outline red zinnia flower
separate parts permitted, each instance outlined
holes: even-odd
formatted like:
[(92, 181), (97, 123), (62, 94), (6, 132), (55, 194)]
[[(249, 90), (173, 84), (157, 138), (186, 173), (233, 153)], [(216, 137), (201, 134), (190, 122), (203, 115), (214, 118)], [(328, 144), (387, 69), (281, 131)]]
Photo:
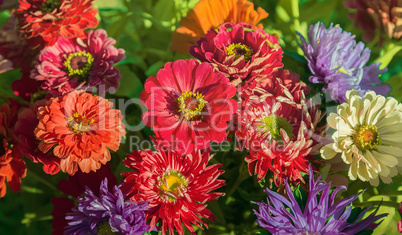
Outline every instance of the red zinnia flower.
[(91, 92), (96, 87), (101, 94), (99, 86), (103, 85), (106, 92), (110, 88), (118, 89), (119, 85), (119, 80), (121, 77), (119, 70), (114, 67), (114, 64), (124, 59), (125, 57), (123, 49), (114, 48), (115, 40), (108, 37), (105, 30), (99, 29), (94, 31), (89, 31), (84, 39), (68, 39), (60, 37), (54, 45), (43, 49), (37, 58), (35, 67), (32, 71), (31, 78), (41, 81), (41, 88), (54, 94), (59, 95), (65, 92), (80, 88), (90, 88)]
[(197, 46), (192, 46), (189, 53), (203, 62), (208, 62), (214, 65), (214, 67), (227, 76), (235, 86), (243, 81), (250, 81), (263, 72), (267, 75), (283, 66), (281, 62), (283, 52), (276, 37), (268, 34), (264, 31), (260, 29), (255, 29), (250, 25), (243, 23), (238, 24), (230, 23), (225, 23), (216, 30), (209, 30), (205, 37), (200, 39)]
[[(87, 186), (94, 194), (98, 196), (101, 182), (107, 177), (109, 183), (108, 186), (110, 191), (117, 182), (116, 178), (111, 171), (110, 165), (106, 164), (101, 167), (98, 171), (94, 172), (84, 173), (80, 170), (77, 171), (75, 175), (71, 176), (71, 174), (68, 179), (63, 179), (58, 183), (58, 187), (62, 192), (75, 198), (82, 196)], [(54, 235), (63, 235), (65, 228), (69, 225), (65, 218), (67, 213), (71, 213), (73, 208), (77, 206), (77, 201), (66, 197), (60, 197), (58, 198), (51, 198), (51, 203), (53, 204), (54, 208), (51, 213), (53, 217), (52, 226), (54, 230), (52, 233)]]
[(40, 140), (39, 149), (45, 153), (54, 147), (53, 151), (54, 155), (60, 158), (60, 164), (61, 170), (72, 175), (77, 171), (79, 166), (82, 171), (87, 173), (91, 171), (95, 171), (101, 167), (101, 164), (106, 164), (111, 158), (109, 150), (117, 151), (119, 147), (122, 136), (125, 135), (125, 126), (121, 123), (122, 117), (121, 112), (116, 109), (112, 109), (113, 104), (104, 98), (94, 96), (89, 93), (74, 91), (61, 97), (51, 99), (46, 106), (43, 106), (38, 109), (38, 115), (39, 123), (35, 131), (36, 137)]
[(37, 115), (39, 107), (46, 105), (47, 100), (38, 100), (32, 107), (24, 108), (19, 112), (17, 121), (14, 127), (14, 132), (19, 141), (17, 145), (18, 150), (25, 156), (29, 158), (34, 162), (40, 162), (44, 164), (43, 169), (45, 173), (50, 174), (55, 174), (59, 172), (60, 168), (60, 159), (49, 152), (47, 153), (40, 152), (38, 148), (40, 141), (36, 139), (34, 131), (37, 126), (39, 122)]
[[(251, 85), (241, 93), (242, 105), (238, 113), (238, 120), (240, 124), (240, 129), (236, 131), (236, 135), (239, 140), (243, 141), (244, 147), (251, 150), (250, 155), (245, 158), (248, 164), (250, 174), (254, 171), (258, 176), (258, 180), (263, 180), (268, 170), (273, 171), (276, 185), (282, 184), (287, 177), (292, 183), (302, 179), (300, 172), (308, 173), (308, 158), (313, 154), (317, 154), (320, 146), (321, 137), (324, 133), (323, 128), (316, 128), (323, 116), (316, 105), (312, 104), (311, 100), (306, 100), (303, 93), (304, 87), (298, 80), (293, 73), (284, 71), (279, 71), (270, 78), (262, 83), (255, 83)], [(282, 76), (283, 80), (277, 77)]]
[(20, 0), (19, 5), (14, 14), (18, 17), (22, 29), (32, 48), (50, 46), (56, 42), (59, 36), (70, 39), (71, 38), (84, 38), (85, 34), (84, 30), (88, 28), (96, 28), (98, 21), (95, 16), (97, 14), (97, 10), (92, 6), (93, 0)]
[(227, 135), (226, 131), (228, 124), (237, 108), (237, 104), (235, 100), (230, 99), (236, 92), (235, 88), (224, 75), (218, 72), (214, 72), (213, 66), (207, 63), (199, 63), (194, 59), (188, 60), (181, 60), (166, 64), (158, 73), (156, 77), (149, 77), (145, 84), (145, 90), (141, 94), (141, 99), (145, 104), (149, 111), (145, 112), (142, 117), (143, 122), (148, 126), (152, 127), (158, 139), (164, 139), (158, 143), (167, 146), (173, 146), (176, 151), (185, 151), (182, 153), (188, 153), (195, 147), (198, 149), (203, 149), (209, 146), (210, 141), (220, 142), (224, 141)]
[(121, 174), (126, 178), (123, 185), (122, 191), (128, 191), (128, 197), (136, 202), (150, 201), (149, 208), (151, 209), (146, 213), (147, 219), (151, 219), (151, 227), (155, 226), (160, 218), (162, 222), (162, 234), (166, 234), (168, 230), (170, 234), (174, 234), (174, 228), (180, 234), (184, 234), (182, 224), (195, 235), (193, 224), (201, 228), (208, 225), (199, 217), (202, 217), (214, 221), (215, 217), (206, 207), (205, 202), (214, 200), (224, 193), (212, 192), (211, 191), (219, 188), (225, 184), (223, 180), (216, 179), (225, 171), (217, 169), (222, 165), (220, 164), (207, 166), (208, 161), (213, 157), (209, 151), (193, 150), (189, 155), (182, 155), (170, 150), (166, 152), (162, 151), (153, 152), (150, 150), (143, 151), (135, 151), (125, 159), (125, 165), (137, 172), (126, 172)]
[(11, 107), (5, 102), (0, 109), (0, 139), (1, 143), (0, 148), (0, 197), (4, 197), (6, 193), (6, 186), (5, 181), (7, 181), (8, 185), (14, 192), (18, 192), (20, 190), (21, 182), (21, 178), (24, 178), (26, 175), (26, 166), (17, 148), (15, 148), (15, 145), (18, 141), (14, 134), (11, 131), (11, 129), (15, 123), (18, 107), (17, 105), (12, 105)]

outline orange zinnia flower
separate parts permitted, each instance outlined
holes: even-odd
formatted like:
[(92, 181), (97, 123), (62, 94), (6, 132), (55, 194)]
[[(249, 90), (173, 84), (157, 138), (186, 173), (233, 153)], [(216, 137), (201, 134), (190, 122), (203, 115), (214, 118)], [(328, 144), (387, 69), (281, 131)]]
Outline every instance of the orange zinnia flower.
[(60, 164), (61, 170), (71, 175), (75, 174), (79, 166), (82, 171), (86, 173), (99, 169), (102, 164), (106, 164), (111, 158), (109, 150), (117, 151), (119, 147), (122, 136), (125, 135), (125, 125), (121, 123), (122, 117), (121, 112), (116, 109), (112, 109), (113, 104), (104, 98), (83, 92), (74, 91), (61, 97), (51, 99), (48, 104), (39, 108), (38, 113), (39, 124), (35, 130), (35, 135), (41, 142), (38, 147), (42, 152), (47, 153), (52, 147), (54, 155), (61, 159)]
[(196, 4), (195, 8), (189, 11), (186, 17), (181, 19), (180, 24), (182, 27), (178, 28), (173, 34), (172, 44), (170, 48), (171, 50), (183, 53), (188, 53), (190, 46), (195, 45), (200, 38), (205, 36), (208, 30), (217, 28), (222, 24), (227, 22), (240, 23), (246, 23), (258, 28), (263, 28), (262, 24), (256, 24), (261, 20), (268, 17), (268, 13), (262, 8), (258, 8), (256, 12), (254, 9), (254, 4), (245, 0), (200, 0), (200, 2)]

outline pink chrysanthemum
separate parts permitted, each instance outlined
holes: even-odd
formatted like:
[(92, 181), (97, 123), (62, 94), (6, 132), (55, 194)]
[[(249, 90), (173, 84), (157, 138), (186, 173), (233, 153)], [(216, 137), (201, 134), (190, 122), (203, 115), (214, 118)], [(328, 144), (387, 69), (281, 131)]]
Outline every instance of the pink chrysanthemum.
[(95, 17), (98, 11), (92, 6), (93, 0), (19, 0), (19, 5), (14, 13), (19, 19), (21, 28), (25, 35), (25, 37), (29, 42), (29, 46), (32, 48), (42, 48), (46, 46), (50, 46), (54, 44), (60, 36), (66, 38), (85, 38), (85, 29), (90, 28), (94, 28), (98, 25), (98, 21)]
[(18, 113), (18, 117), (16, 123), (14, 127), (14, 132), (19, 141), (16, 147), (21, 153), (22, 155), (27, 157), (36, 163), (39, 162), (44, 164), (43, 169), (45, 173), (50, 174), (55, 174), (59, 172), (60, 168), (60, 158), (56, 157), (50, 152), (45, 153), (41, 152), (38, 148), (40, 141), (36, 139), (34, 131), (37, 126), (39, 122), (37, 116), (38, 108), (47, 104), (48, 100), (38, 100), (32, 107), (28, 107), (23, 109)]
[(182, 223), (193, 234), (195, 234), (193, 224), (201, 228), (208, 225), (200, 218), (205, 218), (214, 221), (215, 217), (206, 207), (205, 202), (214, 200), (225, 194), (217, 192), (210, 192), (221, 187), (225, 184), (224, 180), (216, 179), (225, 171), (217, 169), (222, 165), (218, 164), (207, 166), (209, 160), (213, 157), (209, 151), (193, 150), (189, 155), (182, 155), (172, 151), (156, 151), (146, 150), (144, 151), (135, 151), (125, 159), (125, 165), (136, 171), (122, 173), (122, 177), (126, 177), (122, 190), (128, 192), (128, 197), (137, 203), (145, 201), (150, 201), (149, 208), (151, 209), (146, 213), (147, 219), (151, 219), (151, 227), (155, 226), (159, 219), (161, 220), (162, 234), (174, 234), (175, 229), (180, 235), (184, 234)]
[(226, 23), (220, 26), (218, 30), (209, 30), (205, 37), (200, 39), (197, 46), (190, 47), (190, 54), (203, 62), (208, 62), (228, 77), (232, 83), (236, 85), (244, 81), (250, 81), (263, 72), (268, 75), (272, 72), (283, 66), (281, 62), (283, 52), (278, 42), (277, 38), (260, 29), (255, 29), (251, 25), (244, 23), (235, 24), (233, 23)]
[(38, 112), (39, 123), (35, 130), (35, 137), (40, 140), (39, 149), (45, 153), (52, 149), (54, 155), (60, 158), (60, 166), (61, 170), (72, 175), (80, 168), (83, 172), (95, 171), (111, 159), (110, 150), (116, 151), (119, 147), (122, 136), (125, 135), (125, 126), (121, 121), (123, 117), (118, 109), (112, 109), (113, 104), (107, 100), (98, 96), (94, 96), (89, 93), (73, 91), (61, 97), (53, 98), (44, 106), (39, 107)]
[(79, 88), (99, 88), (102, 84), (105, 90), (112, 88), (117, 89), (119, 86), (119, 80), (121, 77), (119, 70), (112, 66), (125, 58), (125, 50), (113, 47), (116, 42), (113, 38), (108, 38), (105, 30), (100, 29), (95, 31), (89, 31), (84, 39), (68, 39), (60, 37), (54, 46), (43, 48), (37, 59), (36, 65), (31, 74), (31, 78), (42, 81), (42, 89), (49, 91), (57, 95)]
[(285, 71), (279, 71), (272, 77), (263, 83), (255, 83), (251, 85), (241, 93), (242, 105), (238, 112), (238, 121), (240, 125), (239, 130), (236, 131), (236, 137), (243, 143), (245, 148), (250, 150), (250, 155), (245, 159), (248, 164), (250, 175), (254, 171), (258, 176), (259, 181), (263, 179), (269, 170), (273, 172), (276, 186), (282, 184), (287, 177), (292, 182), (303, 181), (300, 172), (308, 173), (308, 158), (313, 154), (317, 154), (320, 146), (321, 137), (324, 133), (323, 128), (317, 128), (318, 124), (323, 117), (317, 106), (312, 104), (311, 100), (306, 100), (304, 97), (305, 88), (302, 83), (298, 82), (298, 78), (293, 73)]
[(213, 66), (207, 63), (199, 63), (194, 59), (188, 60), (181, 60), (166, 64), (158, 73), (156, 77), (149, 77), (145, 84), (145, 90), (141, 94), (141, 99), (145, 104), (149, 111), (145, 112), (142, 117), (143, 122), (148, 126), (152, 127), (158, 139), (165, 140), (157, 142), (160, 144), (173, 147), (176, 151), (190, 152), (195, 147), (198, 149), (203, 149), (208, 147), (211, 141), (218, 142), (224, 141), (227, 135), (226, 131), (228, 124), (237, 108), (237, 101), (230, 99), (235, 95), (236, 89), (223, 74), (214, 71)]

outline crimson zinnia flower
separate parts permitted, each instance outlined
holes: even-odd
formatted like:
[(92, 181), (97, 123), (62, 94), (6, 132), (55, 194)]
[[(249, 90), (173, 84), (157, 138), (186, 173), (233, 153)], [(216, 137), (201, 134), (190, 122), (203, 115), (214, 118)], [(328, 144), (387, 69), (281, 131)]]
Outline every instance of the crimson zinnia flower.
[(306, 100), (304, 96), (306, 89), (303, 84), (299, 82), (298, 76), (292, 72), (288, 71), (280, 71), (275, 73), (263, 83), (253, 83), (241, 93), (242, 103), (237, 115), (239, 116), (238, 121), (241, 127), (236, 132), (236, 136), (243, 144), (245, 148), (250, 150), (250, 154), (245, 159), (248, 164), (249, 174), (258, 174), (258, 181), (262, 180), (268, 171), (272, 171), (274, 175), (275, 184), (279, 186), (284, 183), (284, 179), (288, 178), (292, 182), (303, 181), (300, 172), (308, 173), (308, 160), (312, 154), (317, 154), (324, 134), (324, 129), (317, 126), (323, 116), (316, 105), (312, 104), (311, 100)]
[(111, 159), (110, 150), (116, 151), (119, 147), (122, 136), (125, 135), (125, 126), (121, 121), (123, 117), (118, 109), (112, 109), (113, 104), (104, 98), (83, 92), (74, 91), (61, 97), (54, 98), (49, 101), (46, 106), (43, 106), (38, 109), (38, 115), (39, 123), (35, 131), (36, 138), (40, 140), (39, 149), (45, 153), (53, 148), (53, 154), (60, 158), (60, 166), (61, 170), (71, 175), (77, 171), (79, 166), (82, 171), (87, 173), (91, 171), (95, 171)]
[(84, 38), (85, 34), (84, 30), (88, 28), (95, 28), (99, 22), (95, 17), (98, 11), (92, 6), (93, 0), (19, 0), (19, 5), (14, 13), (18, 18), (22, 29), (32, 48), (50, 46), (56, 42), (59, 36), (66, 38)]
[(11, 106), (4, 102), (0, 109), (0, 139), (1, 143), (0, 148), (0, 197), (4, 197), (6, 193), (6, 181), (11, 189), (15, 192), (19, 192), (21, 185), (21, 178), (24, 178), (26, 175), (26, 166), (18, 150), (15, 145), (18, 141), (11, 129), (14, 126), (18, 109), (18, 105), (11, 105)]
[(181, 60), (166, 64), (158, 73), (156, 77), (150, 77), (145, 83), (145, 90), (141, 94), (141, 99), (145, 104), (149, 111), (145, 112), (142, 117), (143, 122), (148, 126), (152, 127), (158, 139), (164, 139), (157, 144), (173, 147), (176, 150), (184, 153), (188, 153), (195, 147), (198, 149), (203, 149), (209, 146), (210, 141), (220, 142), (224, 141), (227, 135), (226, 131), (228, 124), (237, 108), (237, 101), (230, 99), (235, 95), (236, 89), (223, 74), (214, 71), (213, 66), (207, 63), (200, 63), (196, 59)]
[(68, 39), (60, 37), (54, 45), (43, 49), (38, 56), (35, 67), (32, 71), (31, 78), (35, 79), (42, 82), (41, 88), (57, 95), (79, 88), (99, 88), (102, 84), (105, 90), (112, 88), (116, 89), (119, 87), (120, 71), (112, 66), (125, 58), (125, 50), (113, 47), (116, 42), (113, 38), (108, 38), (105, 30), (100, 29), (95, 31), (89, 31), (84, 39)]
[(146, 201), (150, 202), (149, 207), (149, 211), (146, 211), (147, 220), (151, 219), (151, 228), (155, 226), (159, 219), (161, 219), (162, 234), (174, 234), (174, 228), (180, 235), (184, 234), (182, 223), (192, 234), (196, 234), (192, 225), (193, 224), (201, 228), (208, 225), (200, 218), (205, 218), (214, 221), (215, 217), (206, 207), (205, 202), (214, 200), (225, 193), (211, 192), (211, 191), (219, 188), (225, 184), (224, 180), (216, 179), (225, 171), (217, 169), (222, 165), (220, 164), (207, 166), (208, 162), (213, 156), (210, 151), (194, 150), (189, 155), (183, 155), (171, 150), (166, 151), (158, 150), (154, 152), (150, 150), (135, 151), (124, 160), (126, 166), (136, 171), (121, 173), (125, 178), (122, 190), (128, 192), (127, 196), (132, 200), (138, 203)]
[(213, 29), (208, 32), (205, 37), (200, 39), (197, 43), (199, 45), (190, 47), (190, 54), (203, 62), (208, 62), (214, 65), (215, 68), (227, 76), (235, 86), (243, 81), (249, 81), (262, 73), (269, 74), (283, 66), (281, 62), (283, 52), (276, 37), (268, 34), (261, 29), (254, 29), (251, 25), (243, 23), (236, 24), (232, 23), (226, 23), (220, 26), (218, 30)]
[(34, 131), (37, 126), (39, 122), (37, 115), (39, 107), (46, 105), (47, 100), (39, 100), (31, 107), (27, 107), (23, 109), (18, 113), (18, 117), (16, 123), (14, 127), (14, 132), (19, 141), (16, 146), (23, 156), (27, 157), (36, 163), (39, 162), (44, 164), (43, 169), (45, 173), (50, 174), (55, 174), (59, 172), (60, 168), (60, 158), (56, 157), (50, 152), (45, 153), (41, 152), (38, 148), (40, 141), (36, 139)]

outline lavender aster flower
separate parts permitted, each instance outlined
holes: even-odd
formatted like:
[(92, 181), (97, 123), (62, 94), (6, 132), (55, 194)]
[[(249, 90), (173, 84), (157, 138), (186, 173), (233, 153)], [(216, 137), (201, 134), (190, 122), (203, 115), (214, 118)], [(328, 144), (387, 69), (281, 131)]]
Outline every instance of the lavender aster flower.
[(391, 90), (389, 86), (381, 83), (378, 77), (380, 74), (385, 73), (387, 69), (378, 70), (380, 63), (373, 64), (368, 66), (366, 65), (370, 57), (370, 49), (365, 47), (364, 43), (360, 42), (356, 43), (355, 36), (348, 32), (342, 30), (340, 26), (331, 24), (327, 30), (324, 23), (319, 22), (310, 26), (308, 37), (308, 41), (299, 33), (302, 44), (299, 45), (305, 54), (310, 69), (313, 75), (308, 79), (314, 83), (321, 83), (325, 84), (322, 90), (323, 94), (329, 91), (332, 99), (341, 103), (346, 101), (345, 96), (346, 90), (356, 89), (360, 95), (364, 95), (367, 90), (374, 90), (377, 94), (386, 95)]
[[(289, 234), (324, 234), (328, 235), (343, 234), (355, 234), (363, 230), (376, 228), (382, 221), (376, 224), (375, 221), (388, 215), (387, 214), (375, 215), (379, 208), (363, 220), (362, 218), (371, 207), (366, 208), (354, 218), (352, 211), (352, 206), (348, 205), (355, 200), (360, 194), (354, 195), (334, 203), (336, 194), (341, 190), (346, 189), (346, 187), (342, 186), (335, 189), (330, 194), (331, 184), (320, 180), (320, 176), (315, 181), (311, 165), (309, 168), (309, 194), (305, 203), (299, 203), (293, 194), (289, 184), (285, 183), (286, 189), (290, 200), (275, 192), (267, 188), (265, 191), (268, 195), (267, 204), (263, 202), (258, 203), (259, 209), (254, 211), (258, 219), (257, 220), (258, 225), (266, 229), (274, 235)], [(355, 212), (359, 210), (354, 208)]]
[(88, 187), (84, 193), (84, 197), (78, 198), (78, 207), (66, 215), (66, 220), (70, 221), (68, 226), (64, 234), (108, 234), (115, 233), (119, 234), (142, 235), (150, 229), (150, 226), (146, 223), (144, 211), (148, 210), (148, 202), (136, 203), (130, 200), (124, 201), (124, 196), (119, 187), (115, 186), (112, 193), (108, 191), (107, 177), (102, 182), (100, 188), (100, 197), (96, 196)]

